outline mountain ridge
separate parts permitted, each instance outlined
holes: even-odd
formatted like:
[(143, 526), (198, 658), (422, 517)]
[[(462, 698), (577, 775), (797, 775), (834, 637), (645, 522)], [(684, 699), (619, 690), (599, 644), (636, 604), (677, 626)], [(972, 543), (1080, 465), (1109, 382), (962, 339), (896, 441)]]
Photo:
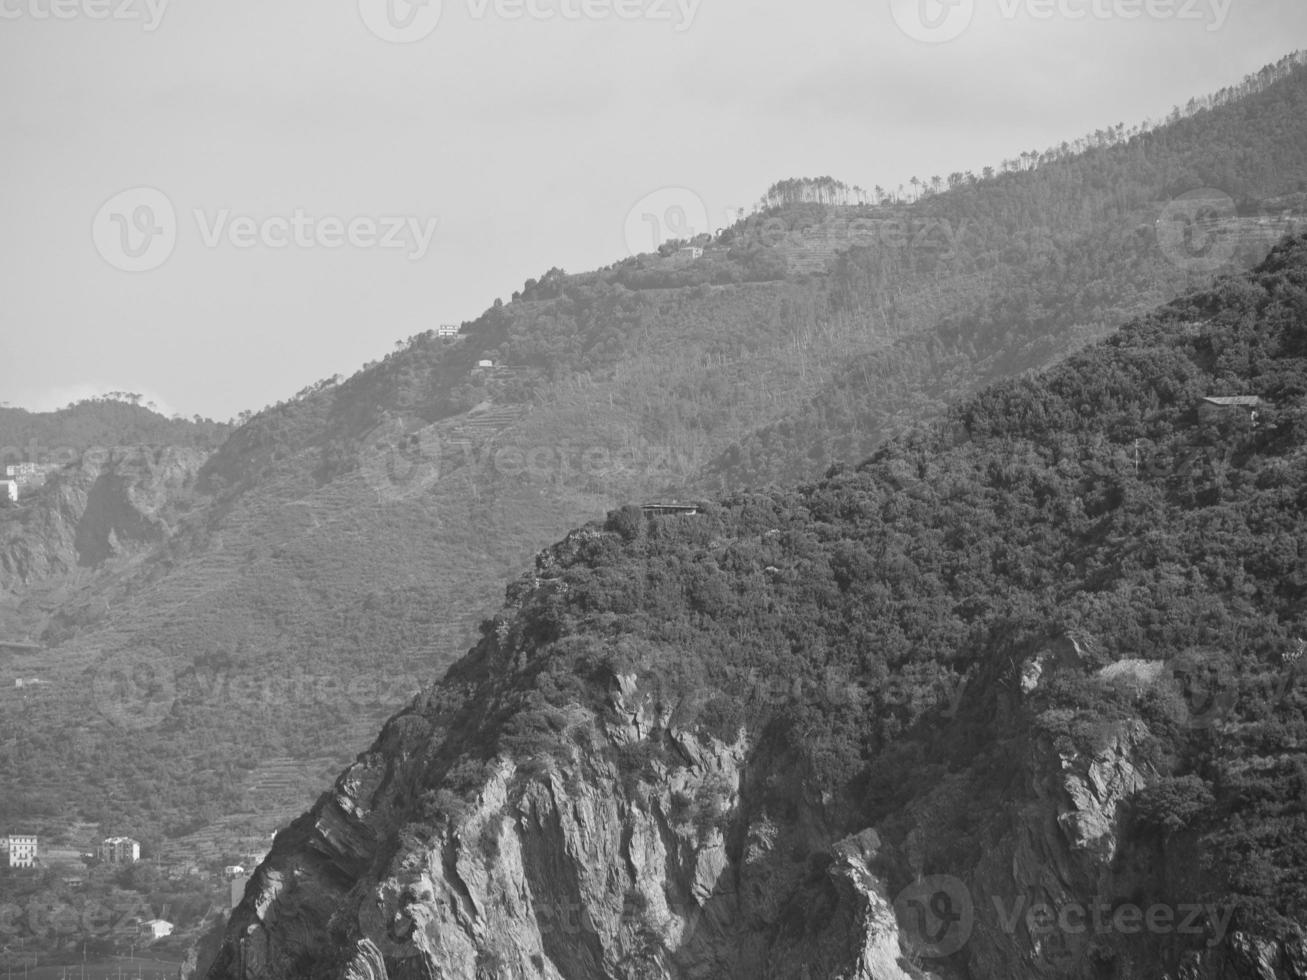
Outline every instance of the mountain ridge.
[[(208, 976), (214, 980), (296, 977), (660, 976), (924, 978), (1182, 975), (1200, 980), (1304, 977), (1306, 904), (1298, 877), (1307, 717), (1292, 655), (1303, 629), (1302, 480), (1307, 461), (1307, 235), (1281, 243), (1258, 269), (1181, 298), (1038, 377), (1004, 382), (951, 410), (943, 422), (889, 443), (866, 462), (794, 491), (740, 492), (684, 517), (654, 517), (623, 507), (540, 553), (468, 655), (400, 712), (312, 810), (281, 833), (232, 919)], [(1031, 907), (1111, 910), (1107, 925), (1092, 930), (1011, 915)], [(1211, 417), (1197, 406), (1215, 391), (1259, 395), (1257, 419), (1239, 408)], [(1114, 918), (1125, 907), (1195, 915), (1143, 933)]]
[[(6, 671), (51, 682), (0, 730), (0, 758), (14, 791), (0, 800), (0, 819), (55, 835), (73, 818), (116, 820), (160, 854), (208, 824), (266, 812), (265, 834), (302, 805), (301, 796), (267, 796), (255, 776), (261, 758), (300, 759), (305, 781), (318, 780), (326, 754), (343, 766), (404, 699), (440, 673), (476, 640), (487, 604), (536, 552), (571, 528), (629, 501), (699, 498), (754, 485), (812, 480), (840, 457), (859, 458), (890, 434), (923, 423), (984, 382), (1045, 365), (1113, 328), (1129, 312), (1158, 302), (1212, 273), (1192, 237), (1241, 216), (1213, 224), (1173, 195), (1216, 186), (1237, 205), (1276, 201), (1272, 231), (1290, 218), (1305, 144), (1304, 73), (1297, 68), (1227, 104), (1130, 142), (903, 204), (850, 212), (800, 205), (749, 217), (689, 264), (647, 254), (580, 276), (552, 270), (448, 339), (423, 334), (348, 380), (327, 379), (242, 424), (167, 501), (177, 518), (146, 548), (123, 548), (92, 564), (27, 562), (56, 572), (8, 578), (5, 597), (13, 623), (47, 648), (6, 660)], [(901, 247), (883, 236), (859, 244), (853, 220), (950, 223), (954, 249)], [(1262, 256), (1270, 240), (1263, 234), (1218, 250), (1230, 266)], [(1181, 264), (1154, 224), (1166, 212), (1181, 231)], [(24, 513), (53, 515), (59, 500), (53, 483)], [(31, 546), (60, 554), (63, 530)], [(841, 233), (850, 247), (808, 260)]]

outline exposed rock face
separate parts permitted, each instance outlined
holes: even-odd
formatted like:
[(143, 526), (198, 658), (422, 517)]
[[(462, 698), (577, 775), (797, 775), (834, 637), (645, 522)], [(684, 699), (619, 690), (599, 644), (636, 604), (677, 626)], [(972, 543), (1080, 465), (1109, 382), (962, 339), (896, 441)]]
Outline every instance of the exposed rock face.
[[(966, 880), (970, 898), (974, 904), (975, 926), (966, 950), (972, 976), (1039, 977), (1054, 975), (1094, 977), (1097, 951), (1113, 937), (1096, 934), (1092, 927), (1080, 931), (1081, 911), (1105, 902), (1113, 907), (1132, 893), (1117, 868), (1126, 862), (1121, 837), (1122, 809), (1130, 794), (1147, 784), (1149, 774), (1132, 755), (1145, 732), (1136, 722), (1113, 734), (1104, 750), (1091, 757), (1067, 754), (1044, 739), (1032, 744), (1026, 772), (1029, 781), (1013, 803), (1006, 830), (991, 845)], [(1041, 906), (1067, 911), (1066, 928), (1045, 929), (1037, 910)], [(1035, 915), (1034, 929), (1027, 920)]]
[[(1125, 903), (1178, 909), (1202, 891), (1199, 872), (1157, 840), (1130, 836), (1128, 800), (1156, 775), (1142, 757), (1148, 729), (1136, 719), (1104, 727), (1094, 752), (1079, 751), (1028, 726), (1038, 703), (1037, 683), (1022, 696), (1001, 805), (970, 815), (987, 775), (952, 773), (901, 813), (848, 836), (855, 815), (810, 791), (803, 767), (760, 734), (742, 730), (733, 743), (674, 723), (678, 705), (662, 703), (647, 678), (619, 671), (610, 676), (607, 704), (556, 711), (538, 750), (497, 751), (474, 762), (493, 728), (509, 677), (532, 657), (501, 623), (446, 680), (389, 722), (376, 743), (307, 814), (281, 835), (235, 911), (209, 980), (481, 980), (487, 978), (718, 980), (1035, 980), (1048, 977), (1224, 980), (1304, 980), (1304, 951), (1232, 932), (1224, 909), (1199, 907), (1190, 928), (1162, 936), (1112, 918)], [(1067, 644), (1035, 659), (1058, 670), (1079, 669), (1081, 652)], [(976, 844), (950, 867), (940, 855), (957, 854), (954, 828), (968, 820)]]
[[(640, 689), (634, 676), (614, 677), (611, 702), (603, 715), (577, 709), (567, 719), (567, 751), (532, 760), (492, 759), (470, 801), (431, 800), (443, 732), (454, 730), (463, 707), (441, 712), (421, 699), (389, 724), (378, 742), (305, 817), (281, 834), (234, 914), (211, 978), (320, 976), (352, 979), (502, 977), (755, 978), (826, 977), (901, 980), (899, 933), (885, 884), (871, 868), (881, 844), (873, 831), (837, 844), (817, 804), (803, 795), (800, 777), (742, 735), (731, 745), (704, 733), (666, 726), (669, 711)], [(795, 784), (794, 813), (775, 813), (764, 782), (778, 775)]]
[(82, 568), (96, 568), (108, 560), (133, 557), (166, 540), (175, 526), (170, 507), (178, 491), (192, 484), (206, 455), (193, 449), (109, 449), (88, 454), (51, 476), (45, 487), (24, 508), (6, 513), (0, 523), (0, 588), (11, 590)]

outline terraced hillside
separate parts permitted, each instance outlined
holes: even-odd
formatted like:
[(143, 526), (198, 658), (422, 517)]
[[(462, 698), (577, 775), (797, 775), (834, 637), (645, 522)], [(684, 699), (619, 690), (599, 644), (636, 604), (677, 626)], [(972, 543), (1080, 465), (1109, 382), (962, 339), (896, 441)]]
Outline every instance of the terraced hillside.
[[(262, 759), (294, 759), (304, 780), (319, 778), (324, 757), (344, 764), (391, 712), (468, 648), (511, 575), (567, 529), (632, 500), (669, 499), (823, 472), (835, 458), (858, 455), (901, 427), (925, 421), (982, 383), (1050, 363), (1195, 280), (1259, 256), (1269, 235), (1212, 256), (1189, 248), (1202, 215), (1188, 211), (1186, 193), (1208, 186), (1251, 213), (1298, 193), (1307, 145), (1307, 73), (1294, 61), (1229, 100), (1152, 131), (1050, 156), (1036, 167), (958, 183), (940, 194), (849, 208), (798, 202), (758, 212), (709, 243), (701, 259), (677, 264), (649, 254), (578, 276), (553, 270), (463, 328), (457, 341), (424, 334), (344, 382), (327, 381), (249, 420), (170, 491), (148, 539), (103, 533), (91, 558), (25, 563), (6, 580), (2, 609), (43, 647), (0, 659), (0, 689), (28, 675), (50, 681), (39, 705), (0, 717), (0, 824), (114, 816), (147, 840), (183, 837), (244, 809)], [(47, 559), (77, 536), (88, 511), (52, 489), (0, 518), (0, 541)], [(290, 780), (256, 784), (272, 811), (306, 803)], [(124, 501), (143, 487), (139, 473), (118, 487)], [(856, 220), (877, 231), (869, 240), (847, 232)], [(920, 234), (947, 222), (951, 235)], [(1269, 227), (1286, 228), (1283, 208)]]

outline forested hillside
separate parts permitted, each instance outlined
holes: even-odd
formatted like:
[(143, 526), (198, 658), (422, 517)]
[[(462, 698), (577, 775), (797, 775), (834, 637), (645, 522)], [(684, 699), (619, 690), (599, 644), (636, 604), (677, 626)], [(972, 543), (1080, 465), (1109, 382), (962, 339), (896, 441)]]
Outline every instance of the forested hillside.
[[(844, 252), (832, 274), (832, 309), (891, 325), (913, 306), (911, 282), (921, 282), (919, 295), (938, 298), (955, 278), (964, 284), (959, 298), (941, 302), (924, 327), (870, 354), (851, 351), (812, 400), (731, 447), (711, 468), (723, 486), (802, 479), (834, 458), (856, 459), (870, 451), (888, 432), (930, 416), (942, 406), (993, 381), (1043, 365), (1215, 270), (1251, 266), (1278, 237), (1307, 227), (1306, 133), (1293, 126), (1251, 124), (1252, 120), (1301, 118), (1307, 111), (1307, 77), (1297, 59), (1290, 59), (1233, 90), (1174, 114), (1169, 125), (1128, 135), (1122, 127), (1110, 127), (1079, 143), (1009, 161), (997, 176), (951, 175), (946, 193), (927, 193), (914, 205), (903, 227), (915, 229), (919, 247), (887, 248), (884, 225), (873, 243)], [(845, 236), (857, 240), (856, 223)]]
[(897, 425), (910, 424), (989, 381), (1045, 364), (1221, 269), (1246, 268), (1306, 220), (1307, 68), (1296, 55), (1152, 128), (1110, 127), (1083, 141), (1005, 162), (1001, 173), (950, 176), (947, 189), (853, 205), (826, 180), (781, 182), (764, 197), (766, 207), (705, 243), (705, 255), (689, 264), (671, 255), (676, 243), (596, 272), (570, 276), (554, 268), (464, 328), (457, 343), (429, 333), (412, 338), (378, 368), (265, 415), (226, 448), (219, 472), (234, 475), (265, 455), (246, 450), (313, 443), (323, 447), (323, 477), (349, 470), (373, 428), (394, 415), (410, 430), (485, 405), (524, 405), (542, 417), (533, 437), (549, 447), (587, 442), (609, 453), (681, 452), (691, 469), (725, 439), (739, 443), (714, 463), (707, 480), (719, 487), (813, 475), (835, 457), (858, 458)]
[[(521, 596), (521, 607), (485, 626), (491, 645), (536, 647), (516, 678), (520, 697), (502, 702), (515, 737), (483, 746), (488, 756), (550, 741), (551, 712), (578, 699), (602, 711), (608, 674), (648, 675), (684, 727), (700, 723), (729, 742), (740, 725), (781, 738), (802, 754), (813, 789), (835, 793), (850, 834), (932, 793), (946, 772), (1002, 759), (1004, 738), (1039, 734), (1091, 754), (1126, 720), (1144, 720), (1149, 732), (1143, 755), (1164, 781), (1140, 794), (1141, 818), (1172, 834), (1185, 827), (1245, 917), (1276, 923), (1307, 918), (1307, 893), (1302, 891), (1307, 707), (1296, 669), (1307, 637), (1307, 523), (1307, 235), (1279, 247), (1253, 275), (1229, 278), (1139, 321), (1043, 375), (998, 385), (948, 412), (942, 424), (895, 441), (856, 468), (837, 469), (811, 488), (730, 496), (695, 518), (644, 518), (636, 507), (613, 512), (603, 530), (582, 533), (568, 562), (527, 579), (551, 583)], [(995, 700), (1026, 654), (1062, 634), (1076, 637), (1083, 653), (1011, 731), (995, 727)], [(963, 834), (939, 837), (937, 860), (979, 859), (981, 842)], [(1199, 409), (1208, 395), (1257, 395), (1262, 406), (1207, 414)], [(976, 781), (971, 799), (990, 799), (997, 811), (1004, 786)], [(1134, 675), (1102, 669), (1122, 661), (1141, 664)], [(1215, 803), (1197, 810), (1181, 804), (1210, 793)], [(939, 711), (960, 707), (957, 718), (941, 727)]]
[[(782, 181), (768, 206), (708, 242), (700, 259), (648, 253), (578, 276), (553, 269), (463, 327), (457, 339), (422, 333), (347, 380), (328, 379), (247, 420), (210, 455), (125, 454), (103, 472), (82, 467), (0, 519), (8, 617), (42, 649), (10, 651), (0, 663), (9, 705), (0, 717), (0, 822), (54, 832), (70, 821), (113, 814), (120, 827), (161, 846), (223, 818), (277, 826), (303, 806), (303, 785), (350, 758), (400, 702), (441, 673), (474, 639), (490, 600), (535, 552), (570, 529), (631, 501), (679, 498), (820, 475), (836, 459), (858, 460), (894, 431), (923, 423), (989, 381), (1048, 365), (1192, 283), (1260, 257), (1295, 219), (1307, 141), (1307, 72), (1294, 60), (1275, 67), (1239, 91), (1147, 132), (1114, 134), (926, 193), (865, 197), (819, 181), (812, 196)], [(1219, 196), (1196, 208), (1183, 194), (1199, 186)], [(1221, 216), (1222, 192), (1243, 212)], [(19, 677), (47, 682), (15, 694)], [(132, 439), (166, 442), (143, 427)], [(89, 426), (68, 444), (99, 438)]]
[[(1307, 235), (1284, 242), (1254, 273), (1224, 278), (1149, 315), (1041, 375), (993, 386), (853, 467), (796, 490), (735, 493), (689, 517), (646, 516), (637, 506), (618, 509), (539, 554), (466, 658), (387, 725), (377, 742), (277, 844), (230, 926), (212, 978), (315, 977), (331, 967), (380, 975), (668, 976), (785, 977), (1001, 978), (1182, 976), (1205, 980), (1301, 978), (1307, 826), (1307, 692), (1299, 680), (1307, 588)], [(1195, 926), (1076, 928), (1058, 909), (1196, 909)], [(1055, 909), (1056, 925), (1004, 913), (1028, 905)], [(1206, 403), (1208, 396), (1257, 397), (1257, 405)]]
[(88, 450), (128, 446), (170, 446), (205, 450), (217, 448), (229, 433), (230, 426), (198, 417), (192, 419), (168, 418), (139, 403), (142, 396), (119, 392), (118, 396), (83, 400), (52, 412), (37, 413), (16, 408), (0, 407), (0, 465), (28, 462), (60, 464), (73, 461), (79, 454)]

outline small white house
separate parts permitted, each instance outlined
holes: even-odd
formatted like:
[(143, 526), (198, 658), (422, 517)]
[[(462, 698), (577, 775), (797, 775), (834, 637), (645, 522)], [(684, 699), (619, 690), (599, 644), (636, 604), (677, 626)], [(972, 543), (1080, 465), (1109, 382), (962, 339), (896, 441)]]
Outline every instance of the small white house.
[(14, 480), (9, 479), (5, 480), (0, 480), (0, 492), (11, 502), (16, 502), (18, 499), (18, 483)]
[(491, 360), (482, 359), (478, 363), (478, 368), (493, 368), (495, 363)]
[(174, 928), (174, 924), (166, 920), (160, 919), (153, 919), (141, 924), (141, 931), (143, 935), (147, 936), (152, 940), (156, 940), (164, 938), (172, 934)]
[(441, 338), (454, 337), (458, 336), (460, 328), (455, 324), (441, 324), (436, 329), (436, 337)]
[(244, 875), (246, 873), (245, 868), (241, 865), (224, 866), (224, 875), (229, 879)]

